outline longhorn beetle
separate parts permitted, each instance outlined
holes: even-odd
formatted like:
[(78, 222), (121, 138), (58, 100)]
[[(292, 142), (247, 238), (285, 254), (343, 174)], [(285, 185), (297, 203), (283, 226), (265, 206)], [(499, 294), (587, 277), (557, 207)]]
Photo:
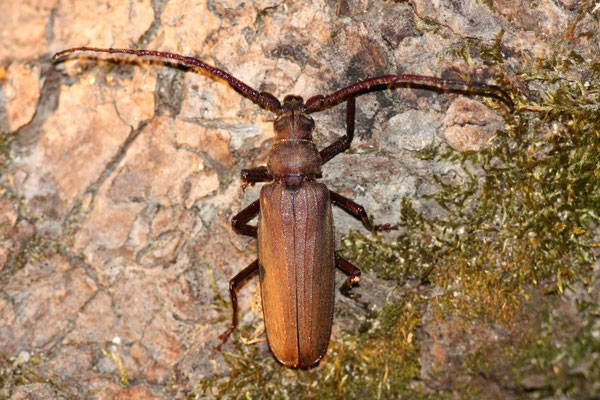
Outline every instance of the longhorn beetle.
[[(249, 277), (259, 271), (264, 320), (269, 346), (276, 359), (286, 366), (306, 368), (316, 365), (325, 353), (329, 342), (332, 325), (334, 298), (334, 265), (348, 275), (340, 291), (346, 295), (351, 287), (359, 282), (360, 270), (335, 252), (331, 203), (338, 205), (360, 220), (368, 230), (375, 230), (362, 206), (330, 190), (323, 184), (316, 181), (321, 175), (321, 166), (350, 147), (354, 133), (355, 111), (355, 97), (372, 91), (401, 86), (425, 88), (464, 93), (473, 93), (500, 99), (512, 108), (512, 100), (499, 86), (416, 75), (387, 75), (366, 79), (327, 95), (319, 94), (304, 101), (302, 97), (288, 94), (281, 103), (273, 94), (257, 91), (226, 72), (195, 58), (159, 51), (85, 47), (77, 47), (55, 53), (53, 61), (75, 52), (87, 51), (151, 56), (174, 60), (189, 66), (200, 68), (214, 77), (223, 79), (244, 96), (263, 108), (276, 114), (274, 125), (276, 140), (269, 153), (266, 166), (241, 171), (241, 177), (246, 183), (269, 182), (261, 188), (260, 197), (232, 218), (232, 226), (237, 233), (258, 238), (258, 258), (229, 281), (229, 288), (233, 311), (231, 326), (220, 336), (219, 350), (236, 327), (238, 321), (236, 288)], [(346, 134), (319, 152), (312, 138), (314, 122), (309, 114), (324, 110), (346, 101)], [(259, 218), (258, 227), (248, 224), (258, 214)]]

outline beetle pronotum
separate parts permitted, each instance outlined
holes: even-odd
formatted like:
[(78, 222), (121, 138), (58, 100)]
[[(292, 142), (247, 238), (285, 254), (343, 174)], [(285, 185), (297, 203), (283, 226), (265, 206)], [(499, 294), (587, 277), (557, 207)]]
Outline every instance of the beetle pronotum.
[[(132, 54), (138, 56), (153, 56), (177, 61), (189, 66), (200, 68), (212, 76), (223, 79), (244, 96), (263, 108), (276, 114), (274, 125), (276, 139), (268, 157), (267, 166), (242, 171), (242, 178), (246, 183), (269, 182), (262, 187), (259, 199), (237, 214), (232, 220), (233, 229), (240, 234), (258, 238), (259, 255), (257, 259), (231, 279), (229, 287), (233, 311), (231, 326), (220, 337), (219, 349), (225, 342), (238, 323), (236, 288), (249, 277), (259, 271), (265, 325), (269, 346), (276, 359), (286, 366), (306, 368), (316, 365), (326, 352), (331, 335), (334, 298), (334, 265), (349, 275), (341, 289), (344, 294), (355, 284), (359, 282), (360, 270), (349, 262), (335, 253), (331, 203), (341, 206), (360, 220), (369, 231), (375, 229), (362, 206), (330, 190), (323, 184), (316, 181), (321, 175), (321, 166), (338, 154), (348, 149), (353, 139), (355, 115), (355, 97), (372, 91), (401, 86), (419, 87), (465, 93), (474, 93), (500, 99), (512, 108), (510, 96), (497, 86), (480, 83), (471, 83), (418, 75), (387, 75), (366, 79), (327, 95), (318, 94), (305, 102), (301, 96), (287, 95), (282, 103), (270, 93), (257, 91), (226, 72), (194, 58), (161, 51), (82, 47), (76, 47), (54, 54), (54, 61), (74, 52), (85, 51)], [(324, 110), (346, 101), (346, 134), (319, 152), (312, 138), (314, 123), (309, 114)], [(258, 214), (259, 218), (258, 227), (248, 224)]]

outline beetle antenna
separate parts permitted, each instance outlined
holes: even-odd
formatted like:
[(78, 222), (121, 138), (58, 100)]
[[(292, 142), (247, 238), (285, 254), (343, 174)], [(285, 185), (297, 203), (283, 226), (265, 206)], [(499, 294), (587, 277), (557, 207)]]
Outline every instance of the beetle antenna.
[(310, 98), (306, 101), (304, 111), (310, 113), (321, 111), (354, 97), (368, 92), (405, 85), (405, 86), (417, 88), (436, 88), (441, 90), (462, 93), (477, 94), (498, 99), (505, 103), (512, 111), (514, 108), (514, 104), (508, 93), (498, 86), (477, 82), (469, 82), (418, 75), (403, 74), (401, 75), (387, 75), (366, 79), (327, 95), (317, 95)]
[(282, 114), (281, 104), (278, 99), (268, 92), (259, 92), (254, 89), (230, 74), (222, 70), (193, 57), (179, 55), (174, 53), (149, 50), (119, 49), (113, 48), (105, 48), (87, 47), (77, 47), (64, 50), (57, 53), (52, 57), (53, 62), (56, 62), (72, 53), (85, 51), (111, 53), (111, 54), (120, 53), (130, 54), (142, 57), (145, 56), (152, 56), (161, 58), (174, 60), (186, 65), (199, 68), (207, 72), (211, 75), (223, 79), (236, 89), (243, 95), (255, 103), (264, 108), (277, 114)]

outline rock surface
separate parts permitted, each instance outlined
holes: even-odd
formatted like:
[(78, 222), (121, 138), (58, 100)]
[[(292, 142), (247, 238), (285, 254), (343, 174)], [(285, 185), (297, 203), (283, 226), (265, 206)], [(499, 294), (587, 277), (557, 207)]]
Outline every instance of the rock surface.
[[(520, 67), (518, 52), (542, 56), (577, 18), (575, 2), (517, 2), (443, 1), (378, 2), (374, 1), (260, 2), (167, 0), (81, 2), (25, 0), (6, 4), (0, 16), (0, 143), (11, 143), (6, 151), (0, 148), (0, 352), (3, 368), (19, 368), (20, 359), (44, 378), (34, 383), (7, 382), (0, 390), (2, 399), (69, 398), (159, 399), (186, 396), (199, 379), (227, 369), (220, 355), (212, 351), (226, 325), (214, 307), (215, 291), (226, 297), (229, 278), (256, 259), (256, 242), (233, 233), (230, 218), (258, 197), (259, 187), (241, 188), (239, 170), (264, 164), (272, 137), (272, 116), (235, 92), (225, 82), (160, 61), (89, 53), (73, 55), (56, 65), (50, 61), (53, 53), (73, 46), (132, 47), (164, 50), (198, 57), (227, 71), (257, 90), (270, 92), (280, 98), (289, 93), (309, 96), (333, 91), (370, 76), (403, 72), (488, 81), (502, 71), (459, 56), (467, 37), (491, 45), (503, 30), (504, 75)], [(430, 163), (412, 156), (419, 150), (446, 141), (460, 151), (484, 148), (504, 120), (477, 99), (422, 90), (397, 89), (361, 97), (357, 102), (357, 137), (350, 153), (341, 154), (325, 166), (323, 180), (330, 188), (363, 204), (378, 224), (398, 222), (399, 200), (406, 195), (418, 204), (431, 204), (421, 197), (432, 190), (426, 179), (433, 172), (460, 170), (459, 165)], [(448, 350), (459, 339), (446, 336), (448, 321), (435, 324), (428, 314), (424, 323), (430, 342), (425, 342), (423, 380), (440, 386), (430, 371), (458, 361), (458, 349)], [(321, 149), (345, 132), (343, 107), (316, 115), (316, 140)], [(350, 229), (363, 229), (361, 223), (335, 209), (337, 240)], [(247, 311), (257, 279), (240, 291), (241, 310)], [(467, 334), (492, 341), (496, 332), (484, 325)], [(597, 21), (586, 17), (574, 29), (599, 28)], [(583, 36), (575, 45), (590, 49), (595, 45)], [(442, 212), (431, 206), (431, 216)]]

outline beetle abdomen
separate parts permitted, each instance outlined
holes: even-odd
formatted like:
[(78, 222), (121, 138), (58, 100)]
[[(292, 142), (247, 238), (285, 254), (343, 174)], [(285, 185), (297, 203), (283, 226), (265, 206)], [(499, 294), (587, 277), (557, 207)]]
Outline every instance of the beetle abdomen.
[(334, 298), (334, 249), (333, 228), (329, 192), (325, 185), (312, 181), (303, 181), (298, 191), (289, 191), (281, 181), (263, 186), (260, 198), (260, 215), (258, 232), (259, 248), (259, 266), (264, 317), (268, 341), (271, 349), (276, 358), (286, 366), (307, 367), (314, 365), (324, 354), (329, 343), (332, 323)]

